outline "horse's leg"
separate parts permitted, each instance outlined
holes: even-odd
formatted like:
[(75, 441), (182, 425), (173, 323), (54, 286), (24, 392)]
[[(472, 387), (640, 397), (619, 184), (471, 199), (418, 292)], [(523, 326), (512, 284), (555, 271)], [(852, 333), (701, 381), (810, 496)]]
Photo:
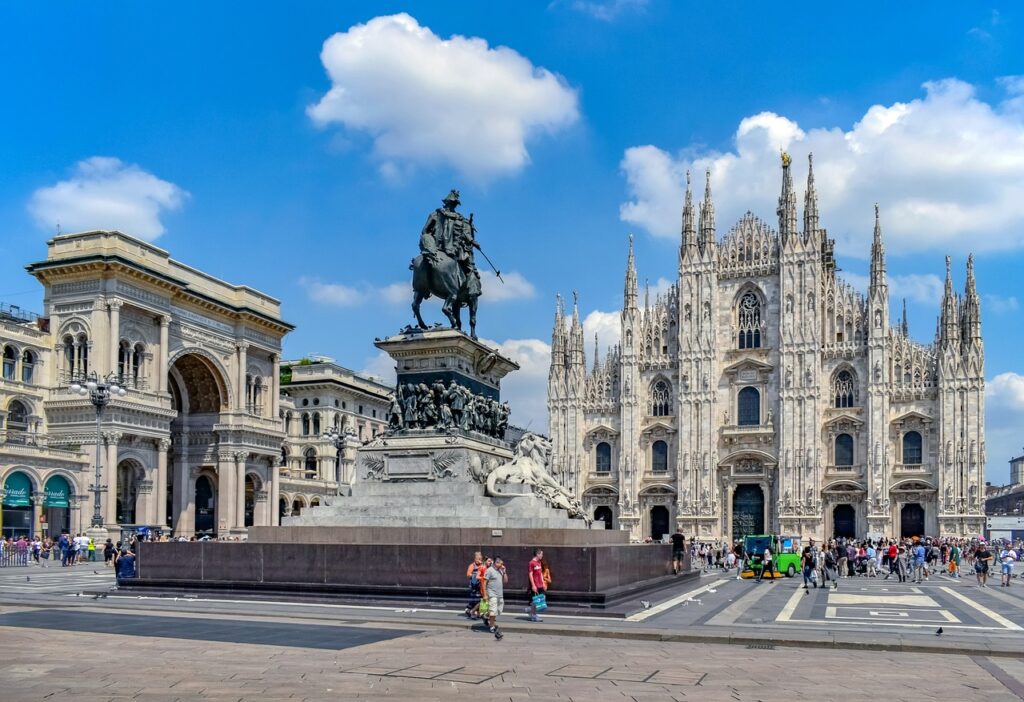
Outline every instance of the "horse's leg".
[(475, 332), (477, 307), (478, 298), (474, 296), (470, 298), (468, 302), (471, 336), (472, 339), (477, 339), (476, 330)]
[(428, 328), (421, 315), (420, 309), (421, 303), (424, 297), (417, 289), (414, 293), (414, 299), (412, 307), (420, 329), (424, 329)]
[(452, 305), (453, 315), (455, 319), (455, 328), (459, 330), (463, 329), (462, 328), (461, 323), (461, 303), (456, 299)]
[(449, 321), (451, 328), (458, 329), (457, 323), (458, 321), (453, 311), (453, 306), (454, 298), (450, 296), (445, 299), (442, 308), (443, 312)]

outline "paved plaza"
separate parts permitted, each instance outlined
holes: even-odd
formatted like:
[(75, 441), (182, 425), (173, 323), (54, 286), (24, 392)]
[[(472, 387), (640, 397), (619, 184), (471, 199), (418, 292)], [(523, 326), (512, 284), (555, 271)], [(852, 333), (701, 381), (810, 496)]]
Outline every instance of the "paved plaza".
[[(5, 700), (66, 699), (213, 700), (336, 699), (460, 699), (716, 700), (835, 699), (837, 680), (854, 677), (894, 700), (953, 699), (1024, 700), (1024, 662), (1017, 653), (1024, 648), (1024, 593), (1019, 587), (979, 589), (972, 580), (940, 577), (918, 585), (863, 578), (843, 579), (839, 591), (803, 590), (796, 578), (758, 584), (712, 573), (658, 595), (650, 606), (619, 615), (570, 616), (550, 613), (541, 624), (532, 624), (514, 607), (504, 617), (505, 638), (499, 642), (448, 608), (418, 605), (246, 601), (229, 597), (145, 598), (117, 593), (110, 572), (82, 566), (72, 569), (11, 568), (0, 570), (0, 673)], [(92, 658), (112, 663), (94, 676), (76, 675), (77, 661), (86, 649)]]

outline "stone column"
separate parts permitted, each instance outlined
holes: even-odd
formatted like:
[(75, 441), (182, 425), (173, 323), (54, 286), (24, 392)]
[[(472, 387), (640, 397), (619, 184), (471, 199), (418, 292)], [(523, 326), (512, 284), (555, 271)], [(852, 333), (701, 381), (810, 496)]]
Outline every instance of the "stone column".
[(278, 420), (280, 413), (280, 366), (281, 357), (278, 353), (271, 356), (272, 364), (272, 377), (268, 387), (271, 394), (270, 409), (271, 413), (269, 417), (273, 420)]
[(116, 373), (118, 369), (118, 358), (120, 335), (119, 336), (120, 322), (120, 309), (123, 305), (123, 300), (108, 300), (109, 314), (109, 368), (110, 372)]
[(160, 332), (159, 341), (159, 361), (157, 386), (160, 393), (166, 393), (168, 389), (169, 357), (169, 326), (171, 319), (168, 315), (163, 315), (159, 317)]
[(106, 445), (106, 456), (103, 467), (104, 483), (107, 487), (105, 498), (104, 520), (107, 525), (115, 525), (117, 521), (117, 470), (118, 444), (122, 437), (122, 432), (108, 432), (103, 435)]
[(190, 535), (194, 529), (194, 524), (188, 524), (188, 506), (194, 497), (194, 487), (190, 481), (190, 471), (187, 459), (187, 435), (184, 435), (175, 454), (172, 466), (173, 494), (173, 518), (172, 529), (175, 536)]
[(233, 526), (239, 529), (245, 529), (245, 523), (246, 461), (248, 457), (248, 452), (240, 451), (234, 454), (236, 466), (235, 505), (235, 523)]
[(236, 409), (242, 411), (246, 411), (246, 383), (247, 351), (249, 347), (249, 343), (244, 341), (236, 344), (237, 356), (237, 376), (236, 405)]
[(270, 504), (270, 526), (280, 526), (280, 510), (279, 506), (280, 500), (280, 471), (283, 461), (283, 457), (274, 457), (273, 462), (271, 476), (271, 483), (269, 492)]
[(218, 465), (217, 469), (218, 479), (216, 507), (217, 529), (218, 537), (226, 536), (235, 522), (235, 514), (236, 502), (234, 488), (236, 469), (234, 455), (227, 451), (218, 453)]
[(172, 444), (170, 438), (164, 438), (157, 441), (157, 463), (155, 493), (156, 497), (155, 521), (163, 530), (167, 527), (167, 470), (168, 452)]
[[(42, 512), (45, 493), (42, 491), (34, 491), (31, 493), (32, 505), (32, 524), (30, 530), (30, 536), (33, 538), (40, 536), (42, 525), (40, 519)], [(49, 533), (49, 524), (47, 526)]]

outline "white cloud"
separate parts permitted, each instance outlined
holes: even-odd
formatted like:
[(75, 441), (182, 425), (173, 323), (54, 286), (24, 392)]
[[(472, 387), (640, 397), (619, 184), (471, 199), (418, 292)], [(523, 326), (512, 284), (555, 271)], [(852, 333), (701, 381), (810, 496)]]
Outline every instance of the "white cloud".
[(343, 307), (353, 306), (363, 301), (363, 294), (355, 288), (337, 283), (323, 283), (318, 279), (304, 276), (299, 279), (299, 284), (305, 289), (310, 300), (322, 304)]
[(1008, 462), (1010, 458), (1021, 455), (1024, 445), (1024, 382), (1024, 375), (1012, 372), (1004, 372), (986, 381), (986, 450), (988, 462), (987, 478), (997, 484), (1006, 483), (1008, 478)]
[[(887, 276), (891, 301), (896, 302), (903, 298), (912, 302), (939, 305), (944, 292), (944, 280), (936, 275), (932, 274), (908, 274), (904, 275), (891, 275)], [(870, 283), (870, 276), (844, 271), (838, 276), (860, 292), (866, 294)]]
[(710, 168), (719, 233), (724, 233), (748, 208), (773, 223), (780, 186), (779, 150), (785, 149), (795, 156), (794, 177), (801, 192), (806, 174), (805, 154), (814, 152), (821, 219), (842, 253), (865, 258), (869, 255), (874, 202), (880, 203), (887, 250), (894, 253), (921, 251), (1011, 250), (1024, 246), (1024, 198), (1020, 198), (1020, 184), (1024, 179), (1024, 113), (1019, 104), (1023, 81), (1010, 77), (1000, 82), (1008, 99), (996, 105), (977, 98), (973, 86), (953, 78), (924, 84), (925, 97), (889, 105), (873, 105), (848, 131), (838, 127), (805, 129), (783, 115), (765, 112), (743, 119), (737, 128), (733, 151), (720, 152), (693, 145), (674, 156), (652, 145), (627, 148), (621, 164), (631, 199), (620, 207), (620, 218), (661, 237), (678, 237), (686, 169), (693, 171), (696, 197), (702, 196), (703, 172)]
[(1018, 299), (1014, 296), (1006, 297), (994, 294), (986, 294), (983, 298), (984, 304), (983, 306), (986, 311), (990, 311), (996, 314), (1003, 314), (1017, 311), (1019, 307)]
[(572, 9), (602, 21), (609, 22), (613, 21), (626, 12), (644, 10), (648, 4), (648, 0), (574, 0), (571, 4)]
[(380, 288), (380, 293), (384, 300), (392, 304), (411, 303), (413, 294), (410, 282), (396, 282)]
[(546, 433), (548, 428), (547, 401), (547, 383), (550, 361), (550, 345), (540, 339), (510, 339), (499, 343), (486, 340), (481, 340), (490, 345), (497, 347), (501, 353), (519, 364), (520, 369), (509, 374), (502, 382), (502, 398), (509, 401), (511, 412), (511, 422), (515, 425)]
[(526, 143), (535, 133), (556, 131), (578, 121), (578, 96), (559, 76), (532, 63), (509, 47), (490, 47), (484, 39), (456, 35), (444, 40), (406, 13), (377, 17), (330, 36), (323, 45), (321, 59), (333, 86), (307, 113), (321, 127), (336, 123), (370, 135), (383, 173), (392, 177), (411, 164), (449, 164), (465, 175), (481, 179), (519, 171), (530, 161)]
[(385, 385), (394, 386), (397, 378), (395, 362), (385, 351), (379, 351), (376, 355), (370, 358), (359, 372), (359, 374), (373, 379)]
[(160, 218), (162, 213), (179, 209), (189, 195), (185, 190), (146, 171), (134, 164), (126, 164), (117, 158), (95, 156), (78, 162), (73, 168), (71, 177), (35, 191), (28, 202), (29, 212), (40, 227), (51, 231), (59, 224), (64, 231), (77, 231), (95, 229), (118, 230), (151, 242), (164, 233), (165, 228)]
[(598, 352), (603, 362), (608, 348), (619, 343), (621, 332), (621, 311), (606, 312), (598, 310), (594, 310), (585, 316), (582, 323), (584, 331), (585, 349), (587, 354), (588, 368), (593, 366), (593, 342), (596, 333), (598, 344)]
[(482, 298), (488, 302), (501, 302), (505, 301), (529, 299), (535, 296), (535, 287), (521, 274), (517, 272), (507, 272), (502, 275), (504, 283), (498, 280), (494, 273), (482, 270), (481, 275), (482, 290)]

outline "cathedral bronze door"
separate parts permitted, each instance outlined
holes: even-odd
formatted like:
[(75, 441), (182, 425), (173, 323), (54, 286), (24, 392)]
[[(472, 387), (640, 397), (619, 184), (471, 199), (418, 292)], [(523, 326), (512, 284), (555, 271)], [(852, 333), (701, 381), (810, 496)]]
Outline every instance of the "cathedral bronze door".
[(923, 536), (925, 532), (925, 518), (924, 509), (919, 503), (910, 503), (903, 506), (901, 510), (901, 538), (908, 538), (918, 536)]
[(650, 511), (651, 538), (655, 541), (660, 541), (664, 535), (669, 533), (669, 525), (670, 519), (669, 510), (663, 506), (653, 506)]
[(606, 506), (599, 506), (594, 513), (594, 522), (604, 522), (604, 528), (609, 530), (613, 528), (613, 513), (610, 507)]
[(765, 503), (764, 493), (759, 485), (745, 484), (736, 487), (733, 494), (732, 516), (732, 540), (737, 540), (749, 535), (757, 535), (765, 533), (764, 509)]
[(835, 507), (833, 513), (833, 537), (855, 538), (856, 534), (856, 512), (853, 506), (848, 504), (840, 504)]

